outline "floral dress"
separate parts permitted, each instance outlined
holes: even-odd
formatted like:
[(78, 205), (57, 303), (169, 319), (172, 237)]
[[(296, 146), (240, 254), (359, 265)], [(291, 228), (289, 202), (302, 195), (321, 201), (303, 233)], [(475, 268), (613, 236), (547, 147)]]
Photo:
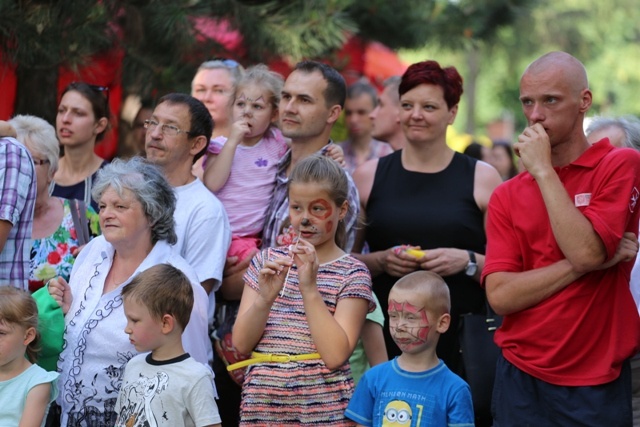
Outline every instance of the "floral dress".
[[(33, 240), (31, 251), (29, 290), (34, 292), (43, 286), (50, 278), (60, 276), (68, 281), (75, 258), (72, 254), (78, 248), (78, 240), (71, 213), (69, 201), (64, 198), (63, 207), (64, 211), (62, 223), (53, 234), (45, 238)], [(98, 215), (92, 207), (88, 206), (86, 212), (88, 222), (90, 238), (97, 236), (100, 232)]]

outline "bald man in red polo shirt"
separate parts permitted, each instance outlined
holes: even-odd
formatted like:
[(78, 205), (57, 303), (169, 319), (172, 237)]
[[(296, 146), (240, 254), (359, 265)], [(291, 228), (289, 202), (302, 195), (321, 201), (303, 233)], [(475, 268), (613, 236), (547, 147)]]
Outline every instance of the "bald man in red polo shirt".
[(498, 362), (494, 390), (494, 426), (543, 426), (631, 426), (631, 382), (629, 360), (638, 350), (640, 341), (640, 320), (629, 289), (629, 276), (638, 246), (637, 240), (640, 187), (640, 154), (635, 150), (614, 148), (606, 138), (590, 146), (583, 132), (583, 119), (592, 102), (585, 69), (578, 59), (564, 52), (552, 52), (541, 57), (527, 67), (520, 81), (520, 100), (528, 123), (514, 147), (527, 171), (497, 188), (489, 204), (487, 230), (488, 247), (483, 277), (490, 303), (498, 313), (504, 315), (503, 324), (494, 338), (503, 351)]

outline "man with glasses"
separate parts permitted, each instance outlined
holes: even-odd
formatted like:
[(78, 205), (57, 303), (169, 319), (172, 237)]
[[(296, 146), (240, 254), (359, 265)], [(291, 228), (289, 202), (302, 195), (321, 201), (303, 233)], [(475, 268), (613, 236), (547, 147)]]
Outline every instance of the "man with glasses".
[[(30, 266), (30, 243), (36, 194), (36, 178), (34, 162), (26, 147), (12, 137), (0, 137), (0, 286), (14, 286), (28, 291), (28, 281)], [(15, 130), (5, 122), (0, 122), (0, 134), (15, 136)]]
[(221, 203), (192, 173), (191, 169), (194, 162), (204, 154), (212, 133), (213, 121), (204, 104), (188, 94), (172, 93), (161, 98), (149, 120), (145, 121), (146, 133), (145, 149), (148, 160), (161, 168), (166, 178), (175, 191), (177, 199), (175, 214), (177, 241), (176, 246), (182, 255), (195, 270), (202, 285), (211, 297), (209, 311), (211, 320), (215, 306), (214, 292), (220, 285), (226, 256), (231, 240), (231, 232), (227, 216)]

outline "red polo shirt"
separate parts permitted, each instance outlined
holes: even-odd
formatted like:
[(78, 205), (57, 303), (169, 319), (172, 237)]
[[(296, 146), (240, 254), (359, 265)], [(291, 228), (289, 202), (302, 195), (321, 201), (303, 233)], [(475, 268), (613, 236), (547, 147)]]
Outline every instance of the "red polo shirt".
[[(502, 349), (504, 357), (521, 370), (539, 379), (556, 385), (573, 386), (597, 385), (612, 381), (619, 376), (622, 362), (636, 353), (640, 343), (640, 319), (629, 289), (629, 280), (633, 262), (626, 262), (605, 270), (588, 273), (556, 294), (532, 307), (505, 317), (501, 328), (496, 332), (495, 341)], [(624, 232), (638, 232), (638, 214), (640, 207), (636, 205), (640, 191), (640, 153), (631, 149), (614, 149), (606, 138), (593, 145), (574, 162), (556, 170), (569, 196), (603, 241), (609, 258), (613, 256)], [(525, 172), (499, 186), (492, 195), (488, 209), (486, 262), (482, 279), (494, 272), (523, 272), (547, 266), (565, 258), (556, 242), (539, 188), (532, 176)]]

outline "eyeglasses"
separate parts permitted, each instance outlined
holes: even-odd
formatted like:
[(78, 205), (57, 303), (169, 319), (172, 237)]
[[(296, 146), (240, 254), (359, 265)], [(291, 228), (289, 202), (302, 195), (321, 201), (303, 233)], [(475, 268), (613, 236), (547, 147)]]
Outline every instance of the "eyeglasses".
[(51, 161), (44, 159), (38, 159), (32, 158), (34, 166), (42, 165), (51, 163), (49, 162)]
[(173, 137), (179, 135), (180, 133), (184, 133), (189, 135), (192, 132), (182, 130), (174, 125), (162, 124), (154, 120), (144, 120), (144, 126), (146, 130), (153, 132), (159, 125), (160, 127), (161, 133), (167, 136)]

